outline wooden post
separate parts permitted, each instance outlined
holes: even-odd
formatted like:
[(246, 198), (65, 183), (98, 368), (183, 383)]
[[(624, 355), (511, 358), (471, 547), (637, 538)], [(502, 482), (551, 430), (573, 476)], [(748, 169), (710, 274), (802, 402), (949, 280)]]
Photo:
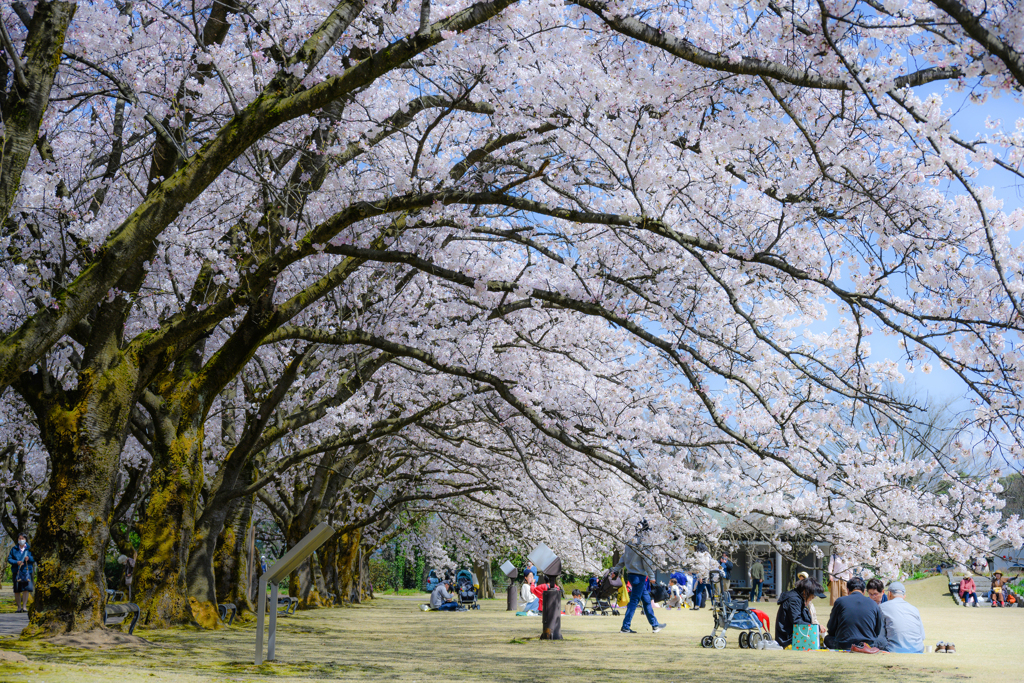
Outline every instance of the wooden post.
[(541, 640), (559, 640), (563, 639), (560, 630), (561, 600), (561, 592), (557, 587), (544, 591), (543, 596), (542, 629)]

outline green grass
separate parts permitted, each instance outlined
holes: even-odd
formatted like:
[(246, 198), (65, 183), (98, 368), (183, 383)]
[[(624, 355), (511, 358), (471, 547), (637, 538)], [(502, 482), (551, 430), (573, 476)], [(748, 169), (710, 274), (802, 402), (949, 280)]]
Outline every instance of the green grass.
[(377, 595), (384, 596), (429, 596), (428, 593), (419, 589), (409, 589), (404, 588), (396, 590), (390, 589), (381, 592), (377, 591)]
[[(230, 681), (392, 680), (440, 683), (454, 680), (545, 683), (676, 681), (707, 678), (717, 683), (744, 683), (758, 679), (812, 683), (848, 681), (891, 681), (903, 683), (974, 680), (987, 682), (1020, 681), (1017, 640), (1024, 610), (956, 607), (947, 592), (944, 576), (907, 584), (911, 602), (920, 607), (930, 645), (940, 640), (957, 643), (957, 655), (893, 655), (867, 656), (827, 652), (812, 653), (740, 650), (731, 632), (725, 651), (700, 649), (698, 640), (711, 631), (710, 612), (656, 610), (658, 618), (668, 623), (668, 630), (653, 635), (640, 614), (634, 622), (638, 635), (620, 635), (621, 617), (562, 617), (563, 642), (540, 641), (540, 619), (508, 614), (503, 599), (483, 601), (481, 610), (456, 613), (420, 612), (421, 592), (413, 596), (383, 597), (366, 605), (306, 612), (278, 620), (277, 661), (257, 667), (252, 664), (255, 634), (252, 622), (215, 632), (184, 629), (135, 632), (156, 644), (142, 649), (121, 647), (95, 651), (59, 647), (39, 641), (0, 640), (0, 649), (21, 651), (32, 663), (0, 666), (0, 682), (41, 683), (45, 681), (199, 683)], [(828, 601), (818, 601), (819, 619), (828, 619)], [(775, 604), (762, 605), (774, 620)]]

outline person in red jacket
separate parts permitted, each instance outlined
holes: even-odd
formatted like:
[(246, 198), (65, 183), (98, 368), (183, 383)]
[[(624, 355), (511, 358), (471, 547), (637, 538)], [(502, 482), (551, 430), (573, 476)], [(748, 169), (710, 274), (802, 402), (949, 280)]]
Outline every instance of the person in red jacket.
[(973, 603), (974, 607), (978, 607), (978, 603), (976, 589), (976, 585), (971, 574), (967, 572), (961, 581), (959, 587), (960, 596), (964, 606), (967, 607), (969, 598), (973, 598)]
[(558, 590), (560, 587), (555, 584), (544, 583), (544, 584), (535, 585), (531, 587), (531, 591), (538, 600), (537, 612), (543, 614), (543, 593), (547, 590)]

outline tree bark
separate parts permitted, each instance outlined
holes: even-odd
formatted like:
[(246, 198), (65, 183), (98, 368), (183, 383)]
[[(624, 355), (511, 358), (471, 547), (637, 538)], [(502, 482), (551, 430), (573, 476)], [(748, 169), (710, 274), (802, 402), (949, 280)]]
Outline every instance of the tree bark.
[(42, 0), (37, 3), (29, 25), (21, 67), (16, 70), (11, 89), (5, 99), (2, 115), (4, 130), (2, 150), (0, 154), (0, 225), (6, 221), (21, 185), (21, 179), (39, 134), (39, 129), (48, 106), (51, 89), (59, 66), (67, 30), (78, 6), (72, 2)]
[(480, 564), (474, 564), (473, 571), (479, 582), (479, 593), (478, 597), (482, 599), (493, 599), (495, 595), (490, 561), (485, 561)]
[(359, 593), (357, 583), (358, 569), (356, 565), (358, 561), (358, 552), (361, 539), (361, 532), (357, 530), (342, 535), (338, 540), (336, 565), (338, 576), (338, 601), (345, 603), (358, 602)]
[(188, 425), (168, 440), (159, 437), (154, 440), (154, 458), (151, 473), (151, 493), (138, 527), (140, 536), (139, 563), (135, 578), (141, 620), (146, 626), (157, 627), (194, 623), (207, 628), (219, 628), (221, 624), (214, 599), (212, 611), (207, 604), (190, 601), (186, 580), (190, 549), (192, 545), (203, 478), (201, 451), (203, 428), (195, 428), (190, 419)]
[(30, 611), (30, 632), (50, 634), (77, 632), (103, 627), (106, 584), (103, 571), (106, 548), (110, 537), (108, 522), (113, 506), (113, 487), (139, 379), (139, 370), (135, 357), (107, 346), (93, 354), (74, 391), (56, 394), (41, 377), (45, 371), (23, 377), (17, 388), (32, 408), (50, 458), (49, 490), (41, 507), (33, 549), (38, 562), (37, 590)]
[(250, 599), (248, 587), (250, 582), (248, 567), (249, 550), (248, 543), (248, 531), (252, 522), (253, 496), (239, 497), (231, 503), (233, 510), (217, 540), (213, 566), (216, 579), (215, 593), (217, 601), (235, 604), (239, 613), (255, 611), (255, 606)]

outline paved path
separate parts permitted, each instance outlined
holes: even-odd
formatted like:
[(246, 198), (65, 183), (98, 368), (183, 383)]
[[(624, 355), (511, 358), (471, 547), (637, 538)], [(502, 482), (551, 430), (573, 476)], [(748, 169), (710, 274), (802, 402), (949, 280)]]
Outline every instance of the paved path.
[(24, 628), (28, 625), (28, 613), (0, 613), (0, 635), (19, 635)]

